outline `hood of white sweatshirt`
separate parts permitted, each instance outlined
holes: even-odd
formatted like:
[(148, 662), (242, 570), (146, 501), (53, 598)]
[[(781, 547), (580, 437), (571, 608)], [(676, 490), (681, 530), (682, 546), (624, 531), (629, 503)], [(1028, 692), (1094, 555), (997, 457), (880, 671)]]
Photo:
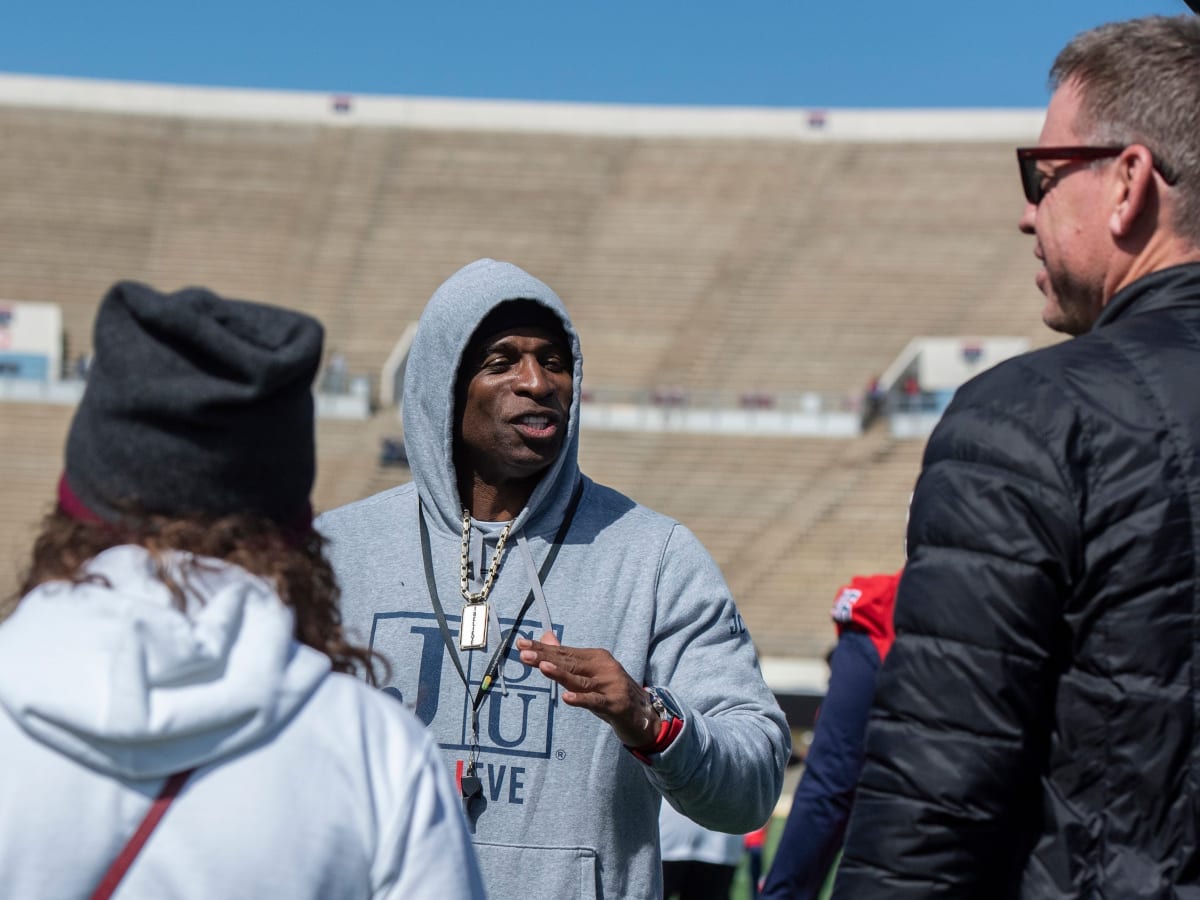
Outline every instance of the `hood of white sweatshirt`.
[(177, 609), (148, 552), (139, 546), (121, 546), (103, 552), (87, 564), (88, 583), (49, 582), (30, 592), (0, 629), (0, 705), (31, 737), (95, 769), (123, 778), (157, 778), (226, 757), (270, 736), (300, 708), (331, 669), (328, 658), (293, 639), (294, 618), (268, 581), (227, 563), (180, 553), (168, 557), (167, 564), (176, 573), (185, 573), (190, 589), (186, 612)]

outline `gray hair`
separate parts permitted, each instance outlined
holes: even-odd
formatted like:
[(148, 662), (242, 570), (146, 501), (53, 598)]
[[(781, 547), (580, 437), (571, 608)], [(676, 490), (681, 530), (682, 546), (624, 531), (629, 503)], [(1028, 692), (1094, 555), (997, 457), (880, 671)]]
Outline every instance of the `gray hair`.
[(1073, 81), (1080, 87), (1081, 109), (1077, 129), (1098, 144), (1142, 144), (1151, 150), (1159, 172), (1174, 185), (1176, 200), (1173, 227), (1178, 234), (1200, 247), (1200, 133), (1195, 120), (1200, 111), (1200, 16), (1187, 15), (1172, 17), (1156, 16), (1106, 24), (1078, 35), (1060, 52), (1050, 71), (1050, 85), (1053, 90)]

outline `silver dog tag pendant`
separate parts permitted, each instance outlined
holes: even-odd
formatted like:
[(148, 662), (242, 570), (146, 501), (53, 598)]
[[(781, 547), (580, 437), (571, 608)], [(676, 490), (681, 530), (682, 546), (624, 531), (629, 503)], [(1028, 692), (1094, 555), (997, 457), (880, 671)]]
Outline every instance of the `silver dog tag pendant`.
[(488, 606), (486, 602), (465, 603), (462, 612), (460, 630), (460, 650), (482, 650), (487, 648), (487, 632)]

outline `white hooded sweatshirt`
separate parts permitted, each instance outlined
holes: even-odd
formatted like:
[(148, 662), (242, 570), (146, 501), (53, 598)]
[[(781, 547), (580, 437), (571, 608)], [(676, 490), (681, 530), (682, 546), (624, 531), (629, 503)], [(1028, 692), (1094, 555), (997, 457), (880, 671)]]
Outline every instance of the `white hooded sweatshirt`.
[(401, 704), (348, 676), (331, 673), (327, 657), (293, 639), (293, 617), (268, 582), (228, 563), (176, 554), (171, 568), (186, 569), (191, 587), (186, 615), (175, 607), (150, 555), (139, 546), (108, 549), (88, 564), (89, 584), (48, 583), (30, 592), (0, 629), (0, 851), (0, 884), (6, 897), (47, 899), (88, 897), (138, 826), (169, 773), (197, 767), (117, 889), (117, 898), (472, 898), (484, 895), (455, 794), (430, 738)]

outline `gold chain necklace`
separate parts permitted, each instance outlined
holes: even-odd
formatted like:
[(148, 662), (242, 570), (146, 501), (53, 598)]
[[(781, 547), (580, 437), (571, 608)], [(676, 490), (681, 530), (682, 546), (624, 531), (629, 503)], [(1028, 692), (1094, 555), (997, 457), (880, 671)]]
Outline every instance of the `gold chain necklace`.
[(477, 594), (469, 591), (469, 549), (471, 525), (470, 511), (464, 508), (460, 568), (460, 592), (466, 602), (462, 615), (459, 640), (461, 649), (487, 649), (487, 600), (497, 575), (509, 533), (515, 520), (510, 521), (501, 532), (482, 588)]
[(505, 546), (513, 521), (509, 522), (500, 534), (496, 548), (482, 590), (475, 594), (469, 593), (469, 540), (471, 528), (471, 516), (468, 510), (464, 509), (461, 554), (460, 579), (460, 590), (464, 599), (471, 603), (486, 601), (498, 572)]

